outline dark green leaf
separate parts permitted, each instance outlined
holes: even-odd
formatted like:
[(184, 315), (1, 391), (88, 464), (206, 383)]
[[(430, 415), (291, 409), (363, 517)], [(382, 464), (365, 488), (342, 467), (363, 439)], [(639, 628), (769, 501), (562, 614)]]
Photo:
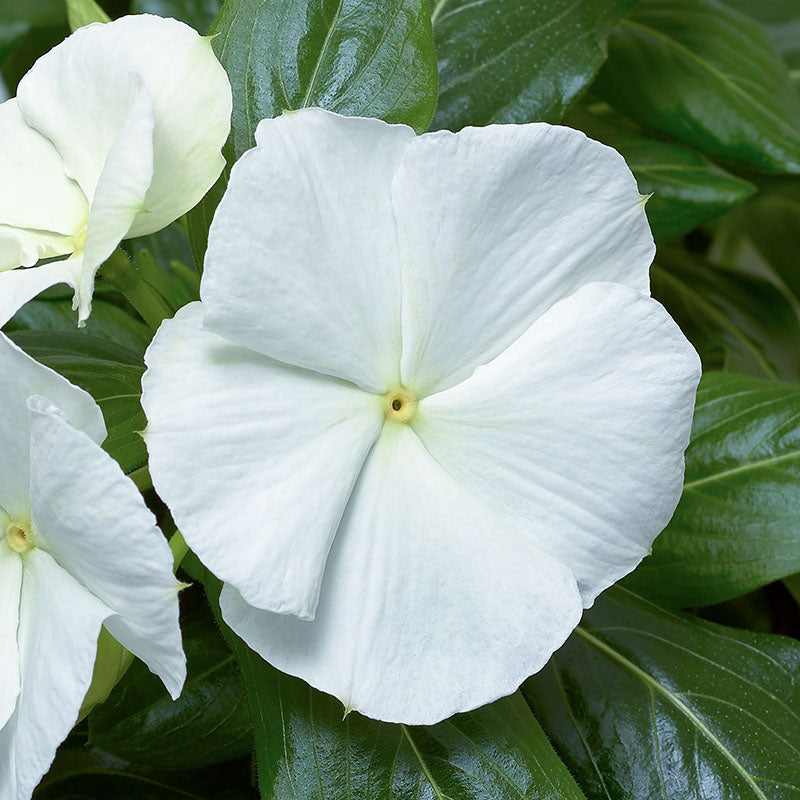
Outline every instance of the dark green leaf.
[(410, 124), (420, 132), (428, 128), (436, 102), (437, 72), (427, 0), (227, 0), (213, 28), (215, 50), (230, 76), (234, 98), (232, 141), (236, 159), (254, 144), (254, 130), (261, 119), (276, 116), (282, 112), (315, 105), (347, 115), (374, 117)]
[(781, 291), (768, 281), (718, 267), (684, 253), (663, 250), (651, 271), (653, 295), (664, 304), (701, 355), (705, 369), (737, 371), (762, 377), (796, 380), (800, 375), (800, 328), (795, 311)]
[(440, 70), (440, 96), (433, 127), (457, 130), (467, 125), (482, 125), (494, 122), (558, 121), (569, 106), (591, 82), (605, 58), (605, 42), (611, 28), (636, 0), (534, 0), (434, 0), (432, 13)]
[(705, 605), (720, 602), (800, 570), (800, 385), (766, 381), (729, 374), (707, 374), (699, 388), (691, 442), (686, 455), (686, 481), (683, 495), (672, 522), (654, 543), (653, 553), (628, 580), (630, 586), (676, 605)]
[(203, 34), (207, 33), (219, 12), (222, 5), (222, 0), (133, 0), (131, 7), (132, 13), (148, 13), (178, 19), (190, 25)]
[(105, 703), (94, 710), (89, 718), (91, 743), (120, 758), (139, 764), (167, 769), (189, 769), (207, 766), (252, 753), (253, 736), (241, 674), (230, 651), (221, 638), (214, 622), (206, 616), (199, 616), (183, 623), (184, 645), (188, 662), (188, 676), (182, 695), (176, 702), (171, 700), (159, 679), (150, 672), (143, 663), (136, 661)]
[(566, 120), (567, 124), (585, 131), (589, 136), (613, 147), (622, 154), (636, 177), (640, 192), (653, 195), (646, 204), (647, 215), (656, 240), (681, 236), (701, 224), (725, 213), (751, 195), (757, 189), (754, 185), (723, 170), (697, 152), (681, 146), (653, 139), (585, 113), (573, 113)]
[(726, 5), (752, 17), (762, 24), (778, 50), (792, 69), (800, 69), (800, 4), (795, 0), (731, 0), (722, 0)]
[(659, 130), (711, 155), (743, 162), (767, 171), (800, 174), (800, 101), (782, 60), (762, 28), (752, 20), (711, 0), (643, 0), (609, 37), (609, 56), (592, 90), (646, 128)]
[(144, 430), (146, 422), (140, 403), (142, 374), (144, 370), (141, 354), (108, 340), (75, 332), (21, 331), (10, 333), (11, 338), (35, 359), (58, 372), (91, 394), (101, 407), (108, 431), (108, 436), (103, 446), (119, 463), (125, 472), (131, 472), (146, 463), (146, 449), (139, 432)]
[[(353, 712), (343, 719), (342, 705), (334, 698), (316, 691), (301, 681), (276, 671), (229, 631), (229, 640), (243, 673), (253, 718), (261, 794), (264, 800), (332, 800), (416, 800), (423, 797), (439, 800), (515, 800), (522, 797), (534, 800), (582, 800), (583, 796), (556, 754), (519, 693), (470, 714), (461, 714), (433, 727), (412, 727), (376, 722)], [(220, 591), (215, 580), (207, 581), (210, 596)]]
[(795, 800), (800, 792), (800, 723), (800, 644), (789, 638), (734, 630), (684, 615), (669, 613), (622, 588), (613, 588), (600, 597), (582, 624), (544, 670), (526, 683), (524, 690), (541, 721), (591, 800), (640, 800), (660, 798), (687, 800)]

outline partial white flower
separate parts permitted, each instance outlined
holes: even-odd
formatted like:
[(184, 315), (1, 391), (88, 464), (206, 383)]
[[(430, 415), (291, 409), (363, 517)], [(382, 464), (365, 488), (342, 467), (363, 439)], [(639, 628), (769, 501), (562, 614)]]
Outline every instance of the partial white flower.
[(101, 626), (160, 676), (173, 698), (179, 696), (186, 674), (178, 617), (178, 583), (173, 574), (171, 551), (133, 483), (99, 446), (106, 434), (101, 412), (89, 395), (29, 357), (0, 333), (0, 442), (0, 737), (0, 784), (3, 800), (27, 800), (53, 760), (57, 748), (74, 725), (91, 681)]
[[(195, 206), (220, 175), (225, 163), (220, 151), (230, 131), (231, 91), (227, 75), (212, 51), (210, 40), (179, 21), (141, 14), (80, 29), (40, 59), (21, 80), (16, 97), (0, 105), (0, 297), (0, 326), (22, 305), (48, 286), (63, 282), (73, 286), (81, 323), (89, 317), (95, 273), (123, 239), (156, 232)], [(42, 259), (68, 257), (29, 270)]]
[(190, 305), (162, 326), (147, 355), (144, 395), (151, 474), (192, 549), (225, 583), (220, 603), (227, 623), (264, 658), (370, 717), (426, 725), (506, 695), (547, 662), (600, 592), (637, 566), (678, 502), (700, 364), (696, 354), (664, 309), (647, 295), (654, 247), (635, 181), (619, 154), (573, 130), (542, 124), (497, 126), (415, 136), (410, 128), (307, 109), (260, 123), (256, 147), (239, 160), (212, 226), (200, 303)]

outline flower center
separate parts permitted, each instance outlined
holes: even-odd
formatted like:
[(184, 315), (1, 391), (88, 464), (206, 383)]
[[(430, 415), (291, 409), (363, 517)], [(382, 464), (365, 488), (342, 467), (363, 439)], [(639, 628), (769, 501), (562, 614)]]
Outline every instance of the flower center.
[(26, 553), (34, 547), (34, 543), (30, 531), (29, 526), (18, 520), (10, 520), (6, 526), (5, 533), (7, 541), (12, 550), (21, 555)]
[(388, 392), (383, 397), (384, 413), (388, 419), (403, 423), (408, 423), (413, 417), (416, 411), (418, 400), (402, 388)]

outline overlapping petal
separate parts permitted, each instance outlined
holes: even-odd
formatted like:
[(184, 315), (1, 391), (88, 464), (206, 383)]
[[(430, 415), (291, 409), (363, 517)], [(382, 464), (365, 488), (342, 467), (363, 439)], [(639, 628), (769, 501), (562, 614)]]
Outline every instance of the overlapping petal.
[[(33, 394), (45, 395), (59, 407), (72, 426), (84, 432), (99, 445), (105, 438), (106, 430), (101, 411), (89, 395), (53, 371), (44, 367), (21, 350), (5, 336), (0, 334), (0, 408), (2, 412), (0, 419), (0, 432), (2, 436), (2, 457), (0, 461), (0, 504), (12, 517), (29, 515), (30, 423), (26, 400)], [(0, 279), (0, 292), (3, 285)]]
[[(81, 254), (65, 260), (56, 261), (35, 267), (0, 271), (0, 327), (6, 324), (23, 305), (46, 289), (59, 284), (69, 285), (77, 292), (80, 284), (83, 259)], [(0, 255), (3, 250), (2, 232), (0, 232)], [(77, 309), (77, 295), (73, 303)]]
[(260, 122), (256, 137), (258, 146), (244, 155), (233, 168), (228, 190), (219, 206), (210, 233), (201, 296), (207, 310), (207, 325), (214, 331), (281, 361), (341, 377), (381, 394), (398, 381), (400, 344), (400, 269), (390, 187), (406, 142), (414, 137), (413, 129), (372, 119), (347, 118), (318, 109), (307, 109)]
[(29, 399), (30, 423), (32, 525), (38, 545), (55, 558), (58, 564), (110, 610), (105, 625), (109, 632), (160, 677), (174, 699), (180, 694), (186, 673), (178, 616), (178, 582), (173, 575), (171, 551), (132, 481), (125, 476), (118, 464), (84, 433), (72, 427), (50, 402), (39, 396)]
[(4, 726), (14, 712), (20, 687), (19, 676), (19, 657), (17, 645), (17, 632), (19, 621), (19, 605), (22, 576), (22, 562), (18, 555), (12, 551), (5, 540), (3, 526), (7, 521), (0, 510), (0, 568), (0, 729)]
[(543, 550), (573, 570), (586, 606), (603, 590), (633, 569), (647, 553), (655, 537), (667, 525), (681, 494), (684, 470), (683, 453), (688, 443), (696, 388), (700, 375), (700, 358), (659, 303), (624, 285), (595, 283), (584, 287), (543, 314), (517, 342), (463, 383), (421, 401), (413, 425), (428, 451), (470, 494), (486, 503)]
[(525, 677), (540, 669), (577, 623), (581, 613), (580, 598), (571, 571), (539, 549), (525, 531), (515, 530), (464, 490), (432, 459), (410, 427), (390, 423), (368, 458), (335, 541), (326, 571), (316, 617), (313, 622), (253, 609), (229, 586), (224, 587), (221, 601), (224, 619), (246, 642), (272, 664), (339, 698), (345, 706), (382, 720), (426, 725), (513, 692)]
[[(25, 259), (12, 266), (30, 266), (44, 255), (48, 257), (71, 252), (69, 246), (56, 253), (53, 234), (69, 238), (87, 221), (89, 210), (88, 201), (78, 185), (66, 174), (62, 157), (50, 141), (28, 125), (22, 116), (16, 98), (0, 104), (0, 187), (0, 235), (13, 235), (9, 228), (18, 228), (29, 234), (24, 246)], [(46, 251), (32, 258), (33, 248), (27, 243), (39, 234), (46, 244)], [(7, 267), (0, 259), (0, 269)]]
[(25, 558), (19, 609), (18, 640), (21, 670), (21, 688), (14, 713), (4, 727), (0, 728), (0, 782), (4, 800), (27, 800), (52, 762), (58, 747), (76, 723), (81, 703), (90, 685), (99, 632), (103, 621), (113, 612), (56, 563), (50, 555), (35, 548)]
[(286, 366), (202, 329), (203, 307), (198, 303), (183, 308), (173, 321), (164, 322), (146, 356), (148, 370), (143, 380), (143, 404), (149, 421), (146, 433), (152, 477), (191, 548), (224, 580), (232, 582), (253, 606), (313, 619), (328, 551), (364, 458), (380, 431), (384, 416), (379, 399), (337, 379)]
[(509, 346), (548, 308), (590, 281), (614, 281), (648, 293), (649, 269), (655, 249), (636, 182), (619, 153), (569, 128), (538, 123), (467, 128), (456, 134), (443, 131), (409, 140), (392, 188), (403, 269), (403, 383), (423, 395), (454, 385)]
[[(179, 21), (147, 15), (137, 15), (82, 28), (37, 61), (18, 86), (18, 101), (25, 120), (54, 143), (64, 162), (67, 173), (77, 181), (91, 202), (109, 154), (128, 118), (130, 74), (140, 76), (152, 99), (154, 120), (153, 147), (153, 178), (143, 210), (130, 230), (131, 237), (157, 231), (193, 207), (216, 180), (225, 164), (220, 152), (230, 127), (231, 93), (226, 73), (213, 54), (210, 41)], [(133, 162), (128, 163), (119, 178), (129, 177)]]

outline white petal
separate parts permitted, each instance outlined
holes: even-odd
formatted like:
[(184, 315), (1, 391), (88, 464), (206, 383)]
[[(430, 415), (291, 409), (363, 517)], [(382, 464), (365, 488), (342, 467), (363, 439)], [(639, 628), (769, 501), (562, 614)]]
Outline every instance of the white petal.
[[(13, 517), (24, 517), (30, 513), (29, 484), (29, 464), (30, 430), (27, 400), (33, 394), (45, 395), (60, 407), (73, 426), (81, 429), (99, 443), (105, 439), (106, 433), (101, 411), (90, 395), (72, 384), (52, 370), (39, 363), (22, 351), (5, 336), (0, 333), (0, 429), (0, 505)], [(0, 291), (2, 291), (4, 275), (0, 275)]]
[(108, 154), (126, 120), (128, 109), (125, 99), (131, 73), (140, 75), (153, 100), (155, 115), (153, 180), (146, 201), (147, 211), (139, 216), (129, 235), (143, 235), (160, 229), (193, 207), (217, 179), (225, 163), (220, 152), (229, 132), (231, 103), (230, 86), (226, 74), (213, 53), (210, 41), (179, 21), (146, 15), (124, 17), (108, 24), (83, 27), (39, 60), (19, 84), (18, 98), (24, 118), (55, 144), (70, 174), (92, 200)]
[(331, 552), (315, 621), (310, 622), (257, 610), (246, 604), (230, 585), (223, 590), (222, 608), (225, 621), (254, 649), (279, 669), (301, 677), (314, 686), (339, 697), (346, 707), (378, 719), (413, 724), (429, 724), (512, 693), (526, 677), (541, 668), (578, 622), (581, 611), (580, 597), (570, 571), (538, 549), (524, 531), (515, 530), (477, 501), (432, 460), (412, 430), (398, 423), (388, 423), (368, 459)]
[(68, 572), (115, 613), (106, 623), (107, 630), (125, 647), (144, 661), (162, 680), (174, 699), (180, 694), (186, 672), (178, 618), (178, 583), (173, 574), (173, 561), (170, 549), (133, 482), (124, 475), (118, 464), (89, 437), (69, 425), (54, 406), (40, 396), (29, 400), (31, 419), (31, 489), (32, 525), (38, 543)]
[(277, 363), (201, 329), (202, 305), (197, 303), (184, 307), (173, 321), (164, 322), (146, 355), (148, 369), (143, 380), (143, 405), (149, 421), (146, 433), (152, 479), (191, 548), (218, 577), (234, 584), (255, 606), (312, 619), (330, 545), (363, 461), (381, 429), (383, 414), (379, 399), (341, 381)]
[[(0, 218), (0, 226), (10, 226), (29, 230), (29, 235), (50, 233), (71, 237), (85, 224), (88, 217), (88, 203), (80, 188), (65, 172), (62, 158), (51, 142), (27, 124), (21, 115), (16, 98), (0, 104)], [(72, 252), (72, 249), (64, 249), (59, 253), (48, 253), (54, 255)]]
[(3, 534), (4, 516), (0, 511), (0, 580), (0, 729), (6, 724), (15, 710), (20, 683), (19, 678), (19, 659), (17, 639), (22, 571), (22, 559), (8, 545)]
[(153, 137), (154, 121), (152, 100), (140, 76), (134, 73), (130, 77), (128, 92), (128, 113), (108, 154), (93, 197), (78, 291), (79, 322), (83, 322), (89, 317), (95, 277), (98, 270), (126, 235), (136, 217), (142, 211), (153, 174)]
[(390, 185), (405, 143), (415, 135), (412, 129), (371, 119), (348, 118), (317, 109), (307, 109), (260, 122), (256, 136), (258, 146), (243, 156), (233, 169), (229, 186), (212, 222), (201, 295), (207, 309), (207, 326), (220, 334), (284, 362), (345, 378), (380, 394), (398, 382), (400, 345), (400, 272)]
[[(22, 306), (46, 289), (58, 284), (64, 283), (75, 289), (77, 295), (82, 264), (82, 256), (78, 255), (65, 260), (53, 262), (33, 267), (0, 271), (0, 327), (6, 324)], [(2, 251), (2, 236), (0, 236), (0, 251)]]
[(60, 743), (65, 739), (76, 722), (81, 705), (91, 681), (99, 633), (103, 620), (112, 612), (71, 577), (45, 552), (35, 549), (25, 556), (18, 637), (21, 663), (21, 690), (16, 711), (0, 733), (0, 780), (4, 800), (29, 800), (34, 789), (50, 766)]
[(403, 382), (422, 395), (454, 385), (517, 339), (541, 313), (582, 285), (594, 281), (613, 281), (648, 292), (648, 270), (655, 251), (636, 182), (621, 156), (612, 149), (586, 138), (583, 133), (562, 127), (537, 123), (467, 128), (457, 134), (437, 132), (410, 141), (392, 188), (403, 264)]
[(700, 376), (699, 359), (674, 322), (656, 301), (619, 284), (595, 284), (586, 286), (548, 311), (509, 349), (462, 384), (421, 401), (413, 425), (431, 455), (476, 497), (489, 504), (545, 551), (572, 569), (587, 607), (601, 591), (636, 567), (671, 517), (681, 493), (684, 469), (683, 454), (689, 439), (696, 387)]
[(24, 229), (0, 224), (0, 272), (16, 269), (18, 267), (30, 267), (36, 265), (40, 260), (58, 257), (73, 252), (75, 244), (72, 238), (44, 231)]

